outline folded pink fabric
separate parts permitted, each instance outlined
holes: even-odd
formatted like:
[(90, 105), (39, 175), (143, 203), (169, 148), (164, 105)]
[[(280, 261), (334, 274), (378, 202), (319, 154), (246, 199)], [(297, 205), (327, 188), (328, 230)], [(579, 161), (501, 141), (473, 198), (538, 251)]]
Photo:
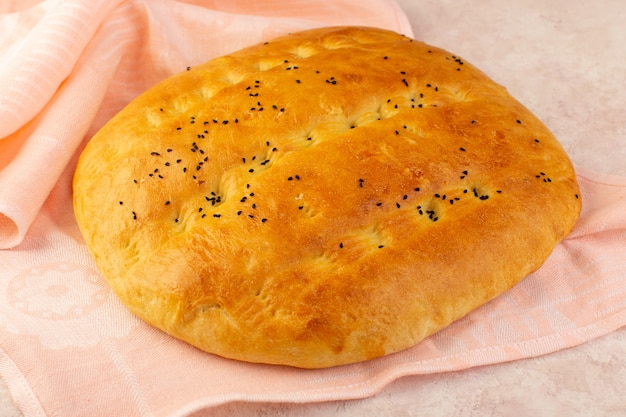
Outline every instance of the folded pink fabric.
[(205, 354), (150, 327), (132, 316), (113, 294), (98, 273), (74, 222), (71, 201), (71, 177), (80, 145), (134, 96), (168, 75), (228, 51), (287, 32), (321, 25), (356, 24), (384, 27), (411, 35), (411, 28), (393, 0), (284, 0), (219, 2), (158, 0), (105, 1), (47, 0), (19, 12), (0, 7), (0, 71), (0, 245), (11, 250), (0, 251), (0, 373), (24, 416), (95, 416), (106, 415), (187, 416), (201, 409), (234, 400), (306, 402), (364, 397), (375, 393), (391, 381), (405, 375), (450, 371), (544, 354), (583, 343), (626, 325), (626, 178), (612, 177), (578, 169), (584, 210), (574, 232), (556, 248), (544, 266), (510, 291), (413, 348), (377, 360), (336, 368), (312, 371), (237, 362)]

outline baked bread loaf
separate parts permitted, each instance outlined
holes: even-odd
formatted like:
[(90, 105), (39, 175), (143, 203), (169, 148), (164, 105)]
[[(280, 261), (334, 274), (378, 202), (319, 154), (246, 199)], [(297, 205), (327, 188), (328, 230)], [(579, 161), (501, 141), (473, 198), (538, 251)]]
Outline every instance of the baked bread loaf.
[(406, 349), (507, 290), (541, 266), (556, 245), (572, 230), (582, 206), (573, 166), (559, 143), (546, 127), (503, 88), (459, 56), (389, 31), (371, 28), (333, 27), (295, 33), (217, 58), (173, 76), (139, 96), (111, 120), (90, 140), (79, 160), (74, 177), (74, 205), (77, 222), (100, 271), (123, 302), (141, 319), (207, 352), (246, 361), (316, 368), (363, 361)]

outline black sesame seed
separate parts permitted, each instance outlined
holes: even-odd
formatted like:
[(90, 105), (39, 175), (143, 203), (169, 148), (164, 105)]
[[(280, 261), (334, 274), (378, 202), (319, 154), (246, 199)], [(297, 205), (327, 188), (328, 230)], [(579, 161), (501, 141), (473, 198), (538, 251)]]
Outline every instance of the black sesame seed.
[(459, 150), (465, 152), (466, 151), (464, 147), (460, 147)]
[(221, 214), (215, 213), (217, 214), (213, 214), (214, 219), (215, 218), (217, 218), (221, 217)]

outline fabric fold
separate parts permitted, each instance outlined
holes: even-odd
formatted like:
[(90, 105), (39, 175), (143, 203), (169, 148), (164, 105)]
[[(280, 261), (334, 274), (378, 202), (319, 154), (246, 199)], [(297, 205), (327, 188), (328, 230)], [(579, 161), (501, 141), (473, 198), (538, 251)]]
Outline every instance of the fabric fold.
[(124, 49), (107, 37), (107, 30), (100, 31), (100, 36), (93, 36), (107, 16), (106, 2), (94, 2), (92, 10), (85, 1), (52, 3), (48, 13), (22, 42), (21, 47), (11, 52), (5, 61), (0, 78), (0, 89), (7, 92), (0, 96), (0, 155), (0, 231), (0, 249), (12, 248), (22, 241), (30, 225), (87, 131), (103, 97), (106, 86)]

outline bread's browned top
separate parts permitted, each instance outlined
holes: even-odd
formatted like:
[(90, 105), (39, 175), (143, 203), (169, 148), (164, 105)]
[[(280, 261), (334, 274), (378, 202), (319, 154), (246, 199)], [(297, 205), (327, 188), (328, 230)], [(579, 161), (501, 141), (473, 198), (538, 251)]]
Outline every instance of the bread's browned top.
[(130, 309), (148, 322), (208, 352), (242, 360), (308, 367), (323, 367), (369, 359), (407, 348), (513, 286), (541, 265), (558, 242), (572, 229), (581, 207), (574, 171), (563, 149), (543, 124), (503, 89), (459, 56), (391, 32), (365, 28), (324, 28), (293, 34), (219, 58), (170, 78), (143, 94), (115, 117), (90, 141), (77, 166), (74, 185), (75, 214), (88, 246), (105, 278)]

